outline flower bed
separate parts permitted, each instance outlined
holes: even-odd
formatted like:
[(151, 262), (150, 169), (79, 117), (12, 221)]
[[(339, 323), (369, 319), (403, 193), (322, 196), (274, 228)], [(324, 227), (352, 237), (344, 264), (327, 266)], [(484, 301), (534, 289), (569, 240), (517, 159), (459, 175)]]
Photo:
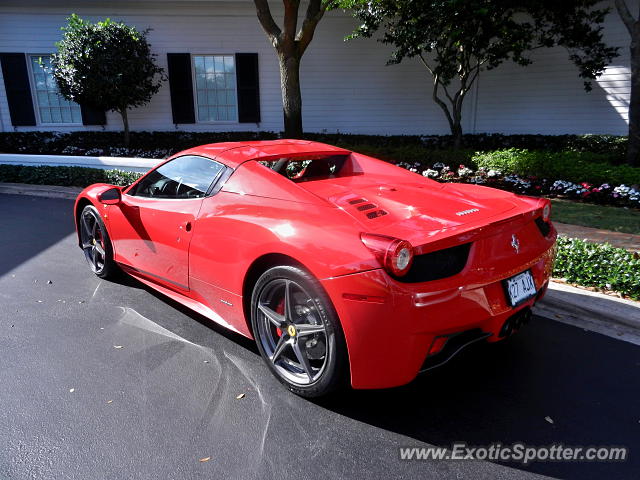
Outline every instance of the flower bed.
[(475, 169), (460, 164), (457, 169), (452, 169), (443, 163), (436, 163), (429, 168), (424, 169), (420, 163), (409, 164), (401, 161), (397, 165), (408, 169), (429, 178), (442, 182), (457, 182), (478, 184), (510, 191), (518, 194), (564, 198), (600, 204), (636, 208), (640, 208), (640, 189), (637, 185), (632, 187), (624, 184), (614, 185), (608, 183), (594, 184), (586, 182), (576, 183), (564, 180), (555, 180), (532, 175), (526, 176), (514, 174), (505, 174), (500, 170), (483, 167)]

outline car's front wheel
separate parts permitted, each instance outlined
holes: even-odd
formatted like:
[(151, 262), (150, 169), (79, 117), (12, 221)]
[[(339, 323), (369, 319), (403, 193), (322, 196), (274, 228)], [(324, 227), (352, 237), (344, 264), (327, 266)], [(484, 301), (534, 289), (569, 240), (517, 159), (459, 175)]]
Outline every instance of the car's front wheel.
[(113, 258), (113, 251), (110, 239), (107, 230), (97, 209), (92, 205), (86, 205), (82, 211), (78, 220), (78, 226), (80, 234), (81, 248), (82, 248), (86, 259), (91, 269), (98, 277), (107, 279), (116, 276), (119, 271), (118, 267)]
[(291, 266), (279, 266), (267, 270), (258, 280), (253, 290), (251, 318), (253, 331), (259, 351), (270, 369), (292, 392), (305, 397), (317, 397), (327, 394), (344, 384), (348, 370), (348, 361), (345, 343), (339, 321), (328, 296), (317, 280), (305, 270)]

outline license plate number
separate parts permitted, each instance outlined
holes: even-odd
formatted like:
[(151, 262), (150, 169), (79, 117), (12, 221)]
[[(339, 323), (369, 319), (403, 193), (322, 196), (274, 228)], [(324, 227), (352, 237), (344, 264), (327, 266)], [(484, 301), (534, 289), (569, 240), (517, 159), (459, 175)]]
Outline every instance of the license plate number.
[(512, 307), (514, 307), (531, 298), (536, 295), (535, 283), (531, 272), (528, 270), (503, 281), (507, 297)]

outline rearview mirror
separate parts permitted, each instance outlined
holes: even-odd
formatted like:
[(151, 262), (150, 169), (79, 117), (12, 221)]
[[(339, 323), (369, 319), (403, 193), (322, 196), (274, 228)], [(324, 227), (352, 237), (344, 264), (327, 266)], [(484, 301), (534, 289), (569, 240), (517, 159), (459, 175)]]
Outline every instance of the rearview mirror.
[(121, 200), (121, 190), (115, 187), (105, 191), (98, 195), (98, 199), (101, 203), (109, 205), (118, 204)]

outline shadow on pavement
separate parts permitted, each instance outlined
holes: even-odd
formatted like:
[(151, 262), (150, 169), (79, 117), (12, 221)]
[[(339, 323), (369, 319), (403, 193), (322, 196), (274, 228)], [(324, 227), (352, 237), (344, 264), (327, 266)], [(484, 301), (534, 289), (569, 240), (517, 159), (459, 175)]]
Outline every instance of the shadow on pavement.
[(535, 463), (525, 466), (514, 463), (503, 463), (508, 466), (555, 477), (570, 479), (603, 478), (611, 475), (615, 478), (636, 478), (640, 467), (640, 412), (637, 407), (640, 396), (640, 350), (637, 346), (536, 316), (533, 322), (504, 344), (480, 345), (462, 354), (448, 365), (401, 388), (377, 391), (352, 391), (347, 395), (320, 403), (335, 412), (431, 444), (448, 447), (454, 442), (486, 446), (495, 442), (505, 445), (521, 442), (535, 446), (558, 444), (577, 446), (627, 446), (630, 450), (630, 459), (619, 463), (553, 462)]
[(0, 194), (0, 215), (2, 220), (0, 224), (0, 248), (3, 252), (0, 256), (0, 276), (41, 253), (43, 251), (57, 243), (65, 237), (74, 232), (73, 213), (73, 201), (64, 199), (57, 199), (29, 196)]

